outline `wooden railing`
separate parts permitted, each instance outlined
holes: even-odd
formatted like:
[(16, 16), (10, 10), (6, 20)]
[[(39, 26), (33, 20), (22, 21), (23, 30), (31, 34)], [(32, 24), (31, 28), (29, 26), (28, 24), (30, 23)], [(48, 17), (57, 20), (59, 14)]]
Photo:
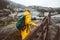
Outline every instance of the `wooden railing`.
[(48, 34), (50, 21), (51, 16), (51, 12), (49, 12), (48, 16), (43, 19), (42, 22), (39, 27), (38, 27), (32, 32), (30, 34), (25, 40), (48, 40)]

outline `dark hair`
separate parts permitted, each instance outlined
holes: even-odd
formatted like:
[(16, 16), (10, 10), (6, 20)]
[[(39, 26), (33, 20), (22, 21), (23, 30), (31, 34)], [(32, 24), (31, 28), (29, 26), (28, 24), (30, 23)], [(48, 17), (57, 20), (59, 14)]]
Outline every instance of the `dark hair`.
[(30, 10), (29, 9), (25, 10), (28, 11), (30, 14)]

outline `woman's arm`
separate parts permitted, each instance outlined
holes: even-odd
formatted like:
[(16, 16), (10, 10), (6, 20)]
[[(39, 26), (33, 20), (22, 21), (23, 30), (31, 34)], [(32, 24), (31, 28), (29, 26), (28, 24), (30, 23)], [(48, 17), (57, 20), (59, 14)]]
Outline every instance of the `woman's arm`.
[(31, 25), (34, 26), (39, 26), (39, 25), (33, 22), (31, 22)]

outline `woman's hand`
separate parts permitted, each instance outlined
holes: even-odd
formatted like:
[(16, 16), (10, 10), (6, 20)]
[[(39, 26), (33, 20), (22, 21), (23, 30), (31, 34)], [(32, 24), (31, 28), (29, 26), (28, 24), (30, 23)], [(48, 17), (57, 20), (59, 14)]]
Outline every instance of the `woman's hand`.
[(40, 24), (37, 24), (37, 26), (40, 26)]

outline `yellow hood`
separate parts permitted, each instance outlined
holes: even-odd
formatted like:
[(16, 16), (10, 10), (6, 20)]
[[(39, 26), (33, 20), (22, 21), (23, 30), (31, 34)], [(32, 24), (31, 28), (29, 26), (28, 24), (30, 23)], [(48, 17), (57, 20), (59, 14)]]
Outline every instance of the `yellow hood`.
[(24, 14), (26, 17), (26, 15), (30, 15), (30, 14), (27, 10)]

